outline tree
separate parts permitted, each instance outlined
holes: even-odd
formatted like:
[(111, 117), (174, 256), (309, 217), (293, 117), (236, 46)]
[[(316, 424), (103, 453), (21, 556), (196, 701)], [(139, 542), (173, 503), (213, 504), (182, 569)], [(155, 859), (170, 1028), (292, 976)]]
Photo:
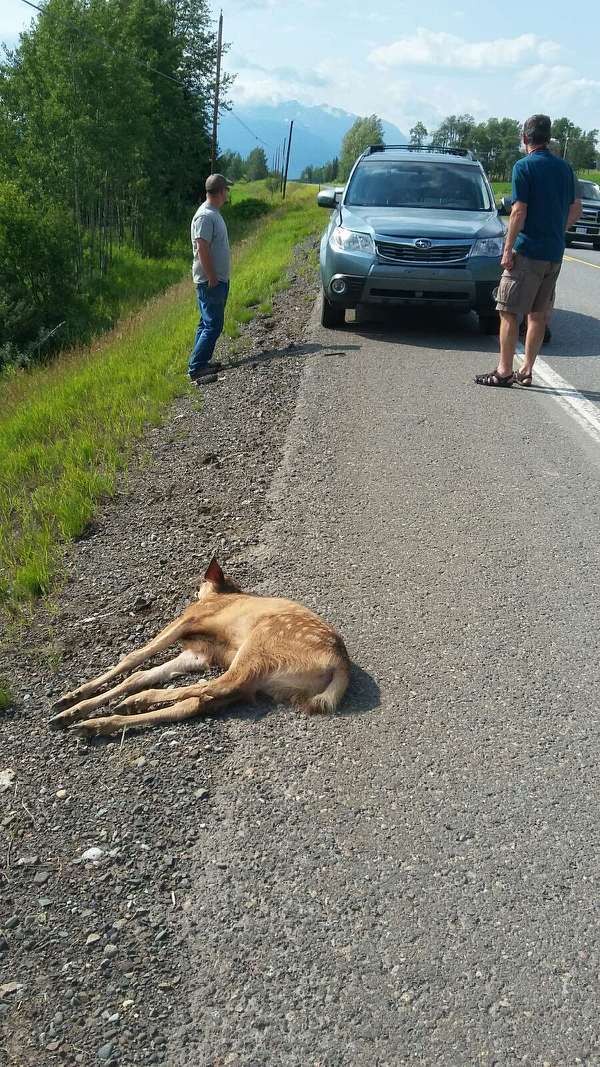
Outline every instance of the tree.
[(300, 180), (309, 183), (315, 183), (324, 184), (333, 182), (337, 179), (339, 168), (339, 162), (338, 157), (320, 166), (307, 165), (301, 173)]
[(218, 171), (223, 173), (226, 177), (232, 181), (239, 181), (244, 175), (244, 162), (239, 152), (229, 151), (225, 151), (219, 158), (217, 162), (217, 167)]
[(566, 117), (563, 117), (554, 121), (552, 128), (552, 135), (559, 143), (562, 156), (568, 159), (575, 169), (586, 169), (594, 167), (597, 154), (596, 144), (598, 137), (598, 130), (592, 130), (585, 132)]
[(415, 126), (410, 129), (410, 144), (421, 148), (425, 139), (428, 135), (428, 131), (422, 122), (418, 121)]
[(474, 118), (469, 114), (447, 116), (438, 129), (433, 133), (431, 141), (432, 145), (443, 147), (468, 147), (475, 124)]
[(339, 176), (344, 182), (347, 178), (357, 158), (369, 145), (383, 143), (383, 128), (381, 119), (374, 114), (367, 117), (358, 118), (345, 135), (342, 142), (340, 157)]
[(490, 178), (494, 180), (509, 180), (513, 165), (520, 156), (521, 132), (520, 124), (516, 120), (507, 118), (500, 119), (490, 118), (485, 122), (475, 125), (471, 132), (471, 144)]
[(265, 150), (261, 147), (257, 147), (250, 152), (245, 162), (244, 167), (245, 176), (249, 181), (264, 180), (268, 175), (268, 165)]
[[(0, 60), (0, 178), (14, 180), (26, 206), (34, 204), (38, 218), (63, 219), (73, 269), (65, 272), (90, 310), (97, 299), (97, 280), (109, 270), (114, 244), (129, 243), (147, 254), (159, 253), (170, 238), (174, 225), (186, 218), (207, 174), (209, 154), (208, 127), (216, 44), (206, 0), (48, 0), (35, 25), (21, 36), (18, 47)], [(65, 318), (65, 309), (54, 296), (52, 318)], [(39, 286), (27, 287), (21, 275), (24, 300)], [(14, 326), (20, 340), (26, 339), (22, 328)], [(5, 293), (0, 292), (0, 305), (6, 306)]]

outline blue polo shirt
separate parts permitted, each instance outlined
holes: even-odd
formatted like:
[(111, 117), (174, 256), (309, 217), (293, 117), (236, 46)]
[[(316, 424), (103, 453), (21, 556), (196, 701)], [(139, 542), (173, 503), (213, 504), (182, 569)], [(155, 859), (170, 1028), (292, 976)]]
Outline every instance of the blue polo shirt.
[(512, 199), (527, 204), (527, 215), (523, 229), (515, 241), (514, 250), (527, 257), (544, 261), (561, 262), (565, 248), (565, 232), (569, 208), (576, 198), (574, 173), (570, 165), (547, 149), (539, 149), (519, 160), (514, 166), (512, 174)]

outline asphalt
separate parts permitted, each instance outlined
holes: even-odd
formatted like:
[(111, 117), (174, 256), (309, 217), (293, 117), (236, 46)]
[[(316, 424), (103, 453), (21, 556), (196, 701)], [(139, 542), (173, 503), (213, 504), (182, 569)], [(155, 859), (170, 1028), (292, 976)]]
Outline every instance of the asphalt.
[(589, 400), (596, 404), (600, 404), (600, 379), (598, 373), (599, 335), (598, 317), (600, 294), (600, 253), (591, 249), (589, 244), (579, 243), (567, 249), (557, 289), (557, 298), (552, 327), (554, 332), (552, 342), (543, 352), (543, 358), (559, 374), (566, 379)]
[[(600, 1064), (600, 951), (598, 877), (600, 858), (599, 597), (600, 452), (546, 391), (482, 389), (473, 384), (473, 374), (495, 367), (496, 341), (478, 335), (474, 318), (453, 321), (420, 314), (326, 333), (312, 320), (313, 354), (307, 363), (283, 466), (273, 487), (274, 521), (267, 532), (265, 588), (301, 599), (340, 627), (355, 664), (352, 687), (341, 714), (307, 721), (282, 708), (254, 723), (231, 719), (233, 744), (215, 800), (217, 821), (198, 833), (194, 878), (186, 906), (194, 972), (193, 1025), (172, 1037), (169, 1065), (232, 1064), (340, 1065), (435, 1064)], [(599, 271), (566, 262), (551, 347), (544, 357), (575, 386), (600, 395)], [(583, 251), (580, 257), (600, 265), (600, 255)]]

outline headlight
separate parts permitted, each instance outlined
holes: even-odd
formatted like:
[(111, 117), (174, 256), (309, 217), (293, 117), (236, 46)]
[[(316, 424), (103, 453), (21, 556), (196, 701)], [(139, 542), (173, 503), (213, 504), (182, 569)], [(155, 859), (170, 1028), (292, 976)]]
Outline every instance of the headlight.
[(375, 249), (373, 239), (371, 235), (363, 232), (353, 231), (339, 225), (333, 230), (330, 240), (332, 247), (340, 251), (366, 253), (374, 254)]
[(484, 239), (475, 241), (471, 249), (470, 255), (474, 256), (493, 257), (498, 258), (502, 255), (504, 239), (501, 236), (496, 238)]

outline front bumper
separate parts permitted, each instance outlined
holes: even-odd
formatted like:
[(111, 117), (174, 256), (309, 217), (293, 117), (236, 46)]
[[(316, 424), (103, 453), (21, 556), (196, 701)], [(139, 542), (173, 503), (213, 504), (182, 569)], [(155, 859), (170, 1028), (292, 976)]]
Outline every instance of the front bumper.
[(567, 234), (575, 238), (587, 239), (596, 241), (600, 239), (600, 223), (584, 222), (577, 222), (567, 230)]
[[(397, 264), (385, 264), (365, 256), (335, 253), (329, 248), (322, 266), (323, 287), (328, 300), (333, 304), (349, 308), (362, 304), (374, 304), (378, 305), (453, 308), (459, 311), (477, 310), (483, 314), (491, 314), (495, 307), (493, 293), (499, 282), (501, 271), (499, 259), (484, 257), (471, 257), (463, 266), (408, 266)], [(344, 279), (346, 286), (344, 293), (337, 293), (330, 287), (333, 280)]]

